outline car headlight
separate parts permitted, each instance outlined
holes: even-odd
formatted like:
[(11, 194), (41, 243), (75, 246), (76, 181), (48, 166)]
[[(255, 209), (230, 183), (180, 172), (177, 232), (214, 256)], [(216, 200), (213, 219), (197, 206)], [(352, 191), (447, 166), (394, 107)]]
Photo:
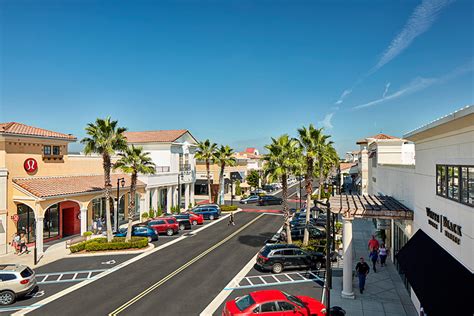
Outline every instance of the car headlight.
[(326, 308), (322, 308), (324, 309), (321, 309), (321, 313), (324, 315), (326, 315), (327, 311)]

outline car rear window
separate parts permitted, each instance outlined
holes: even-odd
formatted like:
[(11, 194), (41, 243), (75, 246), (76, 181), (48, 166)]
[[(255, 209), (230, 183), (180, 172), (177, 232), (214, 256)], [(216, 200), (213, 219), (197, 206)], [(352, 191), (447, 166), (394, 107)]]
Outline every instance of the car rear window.
[(272, 249), (269, 247), (264, 247), (260, 252), (262, 256), (267, 257), (270, 252)]
[(23, 278), (27, 278), (31, 276), (33, 273), (33, 271), (29, 268), (28, 267), (24, 269), (20, 274)]
[(246, 309), (250, 306), (251, 306), (256, 303), (250, 295), (245, 295), (236, 300), (236, 304), (240, 311), (242, 311)]
[(167, 220), (169, 224), (173, 224), (176, 223), (175, 219), (169, 219)]

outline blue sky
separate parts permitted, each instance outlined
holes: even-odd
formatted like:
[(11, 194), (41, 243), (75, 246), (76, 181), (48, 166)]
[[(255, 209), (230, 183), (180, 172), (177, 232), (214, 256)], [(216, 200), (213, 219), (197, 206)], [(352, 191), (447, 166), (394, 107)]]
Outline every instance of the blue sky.
[(188, 129), (199, 139), (209, 138), (214, 142), (228, 144), (239, 150), (247, 146), (263, 147), (273, 137), (286, 133), (294, 136), (298, 127), (311, 123), (326, 127), (341, 154), (355, 148), (357, 139), (381, 132), (397, 136), (466, 105), (474, 103), (473, 56), (474, 2), (465, 0), (405, 1), (109, 1), (9, 1), (1, 0), (0, 5), (1, 48), (0, 90), (0, 122), (15, 121), (84, 137), (84, 125), (98, 117), (110, 115), (131, 130)]

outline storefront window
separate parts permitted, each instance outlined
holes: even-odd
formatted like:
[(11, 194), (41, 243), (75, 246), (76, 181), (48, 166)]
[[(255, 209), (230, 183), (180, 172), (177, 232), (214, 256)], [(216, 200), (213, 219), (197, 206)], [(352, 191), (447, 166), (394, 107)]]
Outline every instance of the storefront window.
[(56, 205), (51, 206), (46, 210), (44, 218), (43, 238), (46, 239), (55, 237), (59, 235), (59, 204), (54, 204)]
[(105, 224), (106, 209), (105, 208), (105, 197), (101, 197), (103, 198), (99, 198), (93, 199), (92, 204), (92, 210), (93, 220), (95, 220), (99, 218), (101, 218)]
[(28, 206), (24, 204), (19, 204), (17, 207), (17, 213), (19, 217), (17, 224), (17, 229), (18, 233), (25, 233), (27, 238), (27, 242), (33, 242), (35, 239), (35, 218), (34, 211)]
[(128, 216), (125, 216), (125, 195), (123, 195), (120, 199), (118, 213), (118, 217), (119, 225), (121, 225), (127, 222), (126, 218), (128, 218)]
[(50, 145), (46, 145), (44, 146), (43, 147), (43, 154), (46, 155), (51, 155), (51, 147)]
[(436, 167), (436, 194), (471, 206), (474, 205), (474, 167), (470, 166), (439, 165), (438, 165)]

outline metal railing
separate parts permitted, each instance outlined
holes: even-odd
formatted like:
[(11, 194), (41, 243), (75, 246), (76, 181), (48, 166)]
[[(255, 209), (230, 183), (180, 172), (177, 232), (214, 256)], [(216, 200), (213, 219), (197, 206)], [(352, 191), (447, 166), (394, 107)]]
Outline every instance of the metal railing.
[(157, 173), (170, 172), (170, 166), (156, 166), (155, 168), (155, 172)]

